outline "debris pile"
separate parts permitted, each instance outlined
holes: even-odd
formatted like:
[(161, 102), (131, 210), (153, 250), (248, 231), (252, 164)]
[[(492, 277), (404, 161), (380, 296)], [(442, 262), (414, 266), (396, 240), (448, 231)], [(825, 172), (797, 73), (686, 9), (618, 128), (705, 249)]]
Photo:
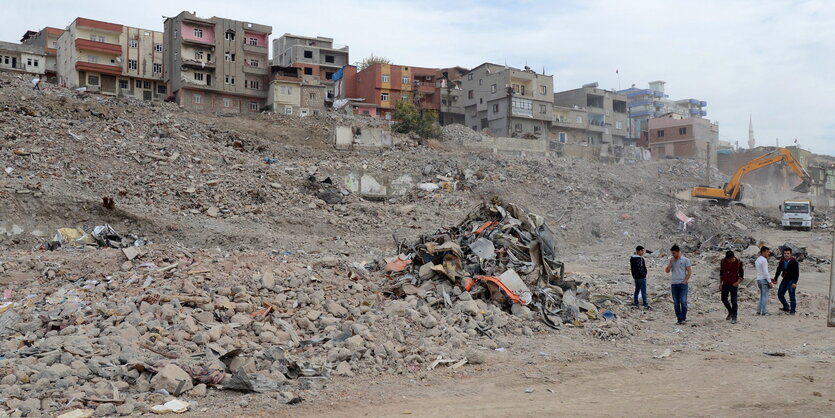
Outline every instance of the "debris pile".
[(459, 124), (449, 124), (442, 127), (442, 140), (456, 143), (473, 142), (483, 141), (482, 135), (466, 126)]

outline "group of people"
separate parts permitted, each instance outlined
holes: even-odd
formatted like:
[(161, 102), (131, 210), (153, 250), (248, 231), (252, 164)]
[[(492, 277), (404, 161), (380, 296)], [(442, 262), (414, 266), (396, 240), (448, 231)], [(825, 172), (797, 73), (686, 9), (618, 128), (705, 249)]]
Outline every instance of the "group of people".
[[(775, 273), (772, 279), (769, 274), (768, 259), (771, 253), (768, 247), (762, 246), (755, 262), (757, 276), (756, 280), (760, 293), (756, 315), (768, 315), (767, 304), (770, 289), (777, 285), (779, 279), (782, 275), (777, 294), (782, 305), (781, 310), (793, 315), (796, 311), (796, 289), (799, 278), (799, 265), (790, 248), (784, 248)], [(692, 263), (687, 257), (683, 256), (679, 245), (673, 245), (671, 249), (671, 257), (664, 271), (671, 275), (671, 293), (678, 324), (685, 324), (687, 320), (689, 281), (692, 275)], [(736, 323), (738, 314), (738, 289), (744, 278), (743, 262), (735, 256), (734, 251), (727, 251), (724, 258), (720, 262), (719, 287), (722, 302), (728, 311), (726, 320)], [(644, 247), (638, 245), (630, 260), (631, 271), (635, 286), (633, 298), (633, 307), (639, 307), (639, 294), (645, 309), (652, 310), (647, 298), (646, 287), (648, 271), (644, 257), (646, 251)], [(789, 302), (784, 296), (789, 293)]]

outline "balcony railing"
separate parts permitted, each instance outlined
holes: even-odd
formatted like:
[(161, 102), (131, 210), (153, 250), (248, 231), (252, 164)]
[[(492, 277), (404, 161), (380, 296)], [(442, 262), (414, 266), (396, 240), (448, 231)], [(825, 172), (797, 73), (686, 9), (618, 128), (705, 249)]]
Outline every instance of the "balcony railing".
[(75, 46), (77, 50), (86, 51), (101, 52), (114, 55), (122, 55), (122, 45), (95, 41), (78, 38), (75, 41)]
[(267, 54), (268, 51), (266, 46), (264, 45), (251, 45), (247, 43), (243, 43), (243, 50), (249, 52), (265, 54)]
[(215, 61), (204, 61), (193, 59), (183, 59), (183, 66), (194, 68), (207, 69), (215, 69), (216, 65)]
[(122, 75), (122, 68), (121, 66), (102, 64), (80, 61), (75, 64), (76, 70), (81, 71), (97, 72), (98, 73), (110, 75)]
[(243, 71), (246, 73), (254, 74), (267, 75), (269, 71), (270, 70), (265, 67), (259, 67), (247, 65), (243, 65)]

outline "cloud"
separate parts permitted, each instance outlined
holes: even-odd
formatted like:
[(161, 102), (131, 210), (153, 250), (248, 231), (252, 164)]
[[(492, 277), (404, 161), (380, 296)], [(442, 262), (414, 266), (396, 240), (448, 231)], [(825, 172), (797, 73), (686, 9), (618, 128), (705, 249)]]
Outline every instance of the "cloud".
[[(801, 145), (820, 153), (835, 154), (835, 135), (831, 128), (835, 106), (835, 85), (829, 78), (830, 69), (835, 68), (835, 8), (826, 0), (789, 1), (761, 0), (683, 2), (655, 0), (628, 2), (608, 0), (538, 2), (534, 1), (428, 1), (420, 2), (367, 0), (285, 2), (253, 1), (232, 8), (227, 1), (205, 0), (196, 11), (202, 16), (220, 16), (272, 25), (274, 38), (286, 32), (333, 37), (336, 43), (349, 45), (353, 62), (373, 53), (410, 66), (442, 67), (459, 65), (471, 68), (487, 61), (520, 67), (524, 65), (555, 75), (555, 89), (570, 89), (595, 80), (604, 88), (618, 88), (616, 69), (620, 71), (620, 88), (660, 79), (667, 81), (667, 93), (674, 99), (696, 98), (708, 102), (708, 117), (720, 123), (720, 138), (747, 144), (748, 116), (752, 115), (759, 144), (772, 145), (777, 137), (784, 146), (797, 139)], [(17, 41), (25, 30), (50, 25), (64, 27), (78, 15), (161, 31), (163, 17), (199, 7), (195, 2), (146, 0), (141, 7), (103, 8), (100, 1), (81, 0), (72, 2), (48, 1), (5, 5), (6, 24), (0, 28), (0, 40)]]

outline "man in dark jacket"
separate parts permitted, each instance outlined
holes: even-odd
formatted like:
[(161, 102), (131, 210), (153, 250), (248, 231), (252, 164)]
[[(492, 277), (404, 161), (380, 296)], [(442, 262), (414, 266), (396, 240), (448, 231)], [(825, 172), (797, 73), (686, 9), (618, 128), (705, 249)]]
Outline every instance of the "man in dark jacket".
[(645, 309), (652, 309), (647, 301), (646, 286), (647, 270), (643, 256), (645, 252), (644, 246), (637, 246), (635, 254), (630, 257), (631, 273), (635, 283), (635, 289), (633, 297), (633, 307), (638, 307), (638, 295), (641, 293), (643, 305)]
[[(799, 264), (796, 259), (792, 256), (792, 249), (785, 247), (783, 250), (783, 258), (779, 260), (773, 283), (776, 284), (778, 279), (782, 274), (783, 279), (780, 283), (778, 290), (778, 298), (782, 305), (781, 310), (792, 314), (796, 314), (796, 297), (795, 293), (799, 276)], [(790, 298), (790, 307), (785, 298), (785, 293), (788, 291)]]
[[(743, 263), (735, 257), (734, 251), (727, 251), (725, 257), (720, 263), (720, 283), (721, 299), (728, 312), (726, 319), (735, 324), (737, 320), (738, 304), (738, 286), (743, 282), (744, 274)], [(730, 302), (727, 300), (730, 295)]]

